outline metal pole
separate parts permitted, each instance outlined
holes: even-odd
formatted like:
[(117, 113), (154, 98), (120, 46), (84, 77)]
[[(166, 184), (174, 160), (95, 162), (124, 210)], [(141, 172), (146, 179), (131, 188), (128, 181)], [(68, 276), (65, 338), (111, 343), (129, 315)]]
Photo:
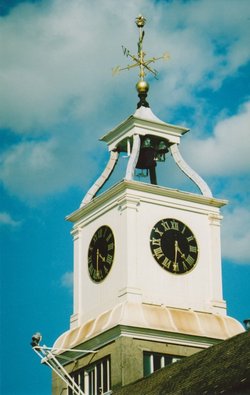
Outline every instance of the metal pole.
[[(74, 380), (59, 361), (53, 353), (53, 349), (44, 345), (42, 346), (39, 344), (42, 338), (41, 333), (36, 333), (32, 336), (32, 340), (31, 344), (32, 348), (37, 355), (41, 358), (41, 362), (45, 364), (51, 368), (72, 390), (74, 395), (86, 395), (81, 389), (78, 384), (76, 384)], [(88, 350), (73, 350), (77, 352), (89, 352), (93, 353), (96, 351)], [(64, 349), (64, 351), (73, 351), (66, 349), (68, 350)]]
[(79, 387), (65, 369), (56, 358), (51, 351), (49, 351), (47, 347), (45, 345), (43, 346), (36, 346), (32, 347), (36, 354), (41, 358), (41, 362), (44, 363), (52, 369), (72, 390), (74, 395), (85, 395), (85, 394)]

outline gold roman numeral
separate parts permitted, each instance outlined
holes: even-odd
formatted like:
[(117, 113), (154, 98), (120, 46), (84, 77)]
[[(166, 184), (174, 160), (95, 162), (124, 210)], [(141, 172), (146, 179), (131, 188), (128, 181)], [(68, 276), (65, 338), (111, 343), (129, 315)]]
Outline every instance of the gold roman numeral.
[(177, 262), (175, 263), (173, 263), (173, 271), (175, 272), (179, 272), (180, 271), (179, 268), (179, 263)]
[(153, 237), (151, 240), (150, 240), (153, 245), (156, 245), (161, 246), (161, 239), (159, 239), (161, 238), (157, 239)]
[(183, 268), (185, 272), (189, 270), (189, 268), (184, 261), (182, 262)]
[(106, 261), (110, 266), (112, 264), (113, 256), (109, 254), (108, 253), (106, 260)]
[(102, 238), (103, 234), (103, 228), (100, 228), (97, 233), (98, 238)]
[(174, 220), (169, 222), (171, 222), (171, 228), (175, 230), (179, 231), (179, 223)]
[(170, 227), (167, 221), (161, 221), (161, 224), (164, 229), (164, 231), (166, 231), (170, 230)]
[(189, 255), (188, 256), (186, 259), (186, 262), (192, 267), (193, 266), (195, 262), (194, 258)]
[(153, 251), (156, 258), (158, 260), (163, 256), (164, 256), (163, 252), (161, 247), (157, 247), (159, 248), (155, 248)]
[(162, 236), (164, 232), (160, 231), (159, 228), (155, 228), (157, 227), (153, 228), (153, 230), (156, 232), (154, 233), (158, 233), (160, 236), (161, 237)]
[(166, 256), (161, 264), (163, 266), (168, 269), (169, 269), (172, 262), (171, 263), (171, 259), (170, 261)]
[(111, 234), (110, 232), (106, 238), (106, 241), (109, 242), (112, 236), (112, 232)]
[(114, 248), (114, 243), (112, 242), (108, 244), (108, 251), (115, 249)]
[(197, 247), (192, 245), (189, 246), (189, 251), (195, 253), (197, 252)]

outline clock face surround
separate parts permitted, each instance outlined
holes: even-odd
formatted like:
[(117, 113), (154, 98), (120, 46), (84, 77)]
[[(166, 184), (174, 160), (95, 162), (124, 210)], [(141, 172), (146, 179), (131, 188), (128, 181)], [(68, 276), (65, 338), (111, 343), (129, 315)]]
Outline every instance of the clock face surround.
[(198, 257), (198, 246), (194, 235), (190, 228), (182, 222), (173, 218), (167, 218), (158, 221), (152, 229), (150, 236), (150, 246), (152, 254), (157, 263), (164, 269), (169, 272), (177, 275), (190, 272), (196, 265)]
[(88, 271), (91, 278), (95, 283), (99, 283), (105, 279), (109, 273), (113, 264), (115, 248), (115, 242), (113, 233), (110, 227), (106, 225), (104, 225), (97, 229), (93, 236), (89, 245), (88, 254)]

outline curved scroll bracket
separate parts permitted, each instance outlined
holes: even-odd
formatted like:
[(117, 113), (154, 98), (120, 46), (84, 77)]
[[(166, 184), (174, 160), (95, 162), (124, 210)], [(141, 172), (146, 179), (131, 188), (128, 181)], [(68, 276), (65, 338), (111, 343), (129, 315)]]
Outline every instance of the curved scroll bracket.
[(136, 166), (136, 165), (138, 161), (140, 150), (141, 141), (139, 135), (135, 134), (133, 137), (133, 145), (132, 150), (127, 166), (125, 178), (127, 180), (132, 180), (133, 178)]
[(80, 207), (84, 207), (83, 206), (91, 201), (99, 190), (104, 184), (108, 179), (113, 171), (117, 162), (118, 158), (119, 155), (117, 151), (111, 151), (110, 154), (110, 158), (105, 169), (101, 175), (87, 192), (82, 201)]
[(178, 148), (178, 144), (172, 144), (169, 149), (175, 161), (178, 166), (182, 171), (184, 173), (195, 183), (200, 190), (203, 195), (207, 197), (212, 197), (212, 193), (206, 182), (188, 165), (182, 157)]

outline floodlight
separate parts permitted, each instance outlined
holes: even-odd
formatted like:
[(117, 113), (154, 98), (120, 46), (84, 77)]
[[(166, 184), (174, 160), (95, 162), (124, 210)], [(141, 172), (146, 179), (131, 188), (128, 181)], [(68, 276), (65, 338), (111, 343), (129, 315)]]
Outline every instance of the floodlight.
[(42, 339), (42, 335), (39, 332), (35, 333), (32, 337), (31, 346), (34, 347), (38, 347), (40, 342)]
[(250, 319), (246, 319), (243, 321), (246, 329), (248, 332), (250, 329)]

